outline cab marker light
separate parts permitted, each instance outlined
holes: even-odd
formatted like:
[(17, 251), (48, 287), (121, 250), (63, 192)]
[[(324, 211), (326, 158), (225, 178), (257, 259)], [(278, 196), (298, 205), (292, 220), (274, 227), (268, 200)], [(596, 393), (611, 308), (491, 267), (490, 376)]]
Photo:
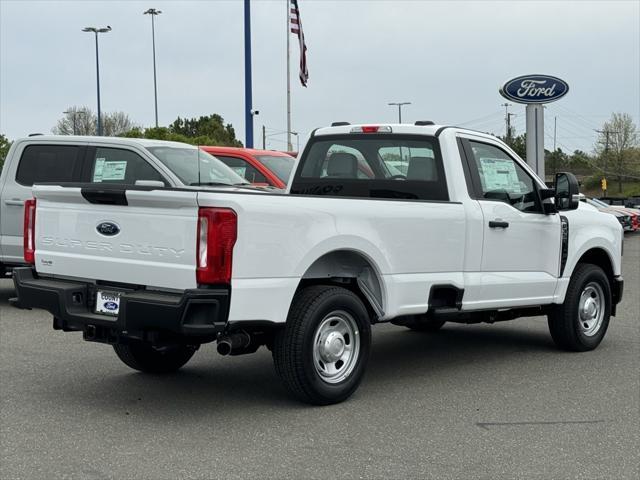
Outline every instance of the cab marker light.
[(392, 129), (391, 126), (365, 125), (367, 126), (356, 126), (351, 129), (351, 133), (392, 133)]

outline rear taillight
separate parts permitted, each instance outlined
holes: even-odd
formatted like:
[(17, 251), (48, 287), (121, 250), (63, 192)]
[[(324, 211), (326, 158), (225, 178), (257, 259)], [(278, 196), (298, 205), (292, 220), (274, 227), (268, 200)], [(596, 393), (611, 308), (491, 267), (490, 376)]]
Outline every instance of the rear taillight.
[(232, 260), (233, 248), (237, 238), (237, 215), (233, 210), (225, 208), (200, 208), (198, 216), (196, 272), (196, 279), (198, 284), (230, 284), (232, 271)]
[(36, 199), (30, 199), (25, 201), (24, 210), (24, 227), (23, 238), (24, 260), (29, 264), (35, 264), (35, 231), (36, 209)]

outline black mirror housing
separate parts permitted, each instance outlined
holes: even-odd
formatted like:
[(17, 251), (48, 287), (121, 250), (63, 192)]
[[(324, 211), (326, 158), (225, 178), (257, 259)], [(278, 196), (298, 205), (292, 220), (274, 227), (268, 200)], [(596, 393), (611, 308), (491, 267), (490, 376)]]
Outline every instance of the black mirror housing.
[(573, 210), (578, 208), (579, 204), (579, 185), (575, 175), (569, 172), (561, 172), (556, 174), (555, 179), (555, 203), (558, 211), (567, 210)]

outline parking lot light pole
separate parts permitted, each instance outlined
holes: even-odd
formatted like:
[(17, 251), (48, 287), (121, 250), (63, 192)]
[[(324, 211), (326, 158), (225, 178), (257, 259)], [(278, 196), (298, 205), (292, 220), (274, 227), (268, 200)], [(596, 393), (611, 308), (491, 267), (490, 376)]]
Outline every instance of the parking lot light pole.
[(402, 123), (402, 106), (407, 105), (411, 105), (411, 102), (391, 102), (387, 104), (390, 106), (397, 106), (398, 108), (398, 123)]
[(63, 114), (68, 115), (68, 114), (72, 115), (73, 129), (73, 135), (77, 135), (77, 124), (76, 119), (77, 115), (84, 115), (84, 112), (80, 112), (75, 110), (68, 110), (63, 112)]
[(99, 71), (99, 60), (98, 37), (98, 33), (106, 33), (111, 31), (113, 29), (109, 26), (101, 28), (91, 27), (86, 27), (81, 30), (84, 32), (91, 32), (95, 34), (96, 65), (97, 93), (97, 135), (101, 136), (102, 134), (101, 105), (100, 100), (100, 94)]
[(153, 62), (154, 93), (155, 113), (155, 127), (158, 128), (158, 113), (157, 90), (156, 67), (155, 35), (155, 27), (154, 20), (156, 16), (162, 13), (162, 11), (152, 8), (142, 13), (151, 15), (152, 33)]

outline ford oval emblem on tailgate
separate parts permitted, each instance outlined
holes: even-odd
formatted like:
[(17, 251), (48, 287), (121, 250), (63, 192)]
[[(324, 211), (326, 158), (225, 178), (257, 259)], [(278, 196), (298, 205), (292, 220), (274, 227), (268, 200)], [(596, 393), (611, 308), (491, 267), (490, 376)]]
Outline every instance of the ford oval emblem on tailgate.
[(112, 222), (102, 222), (97, 225), (96, 230), (101, 234), (105, 236), (114, 236), (116, 235), (121, 231), (118, 225)]

